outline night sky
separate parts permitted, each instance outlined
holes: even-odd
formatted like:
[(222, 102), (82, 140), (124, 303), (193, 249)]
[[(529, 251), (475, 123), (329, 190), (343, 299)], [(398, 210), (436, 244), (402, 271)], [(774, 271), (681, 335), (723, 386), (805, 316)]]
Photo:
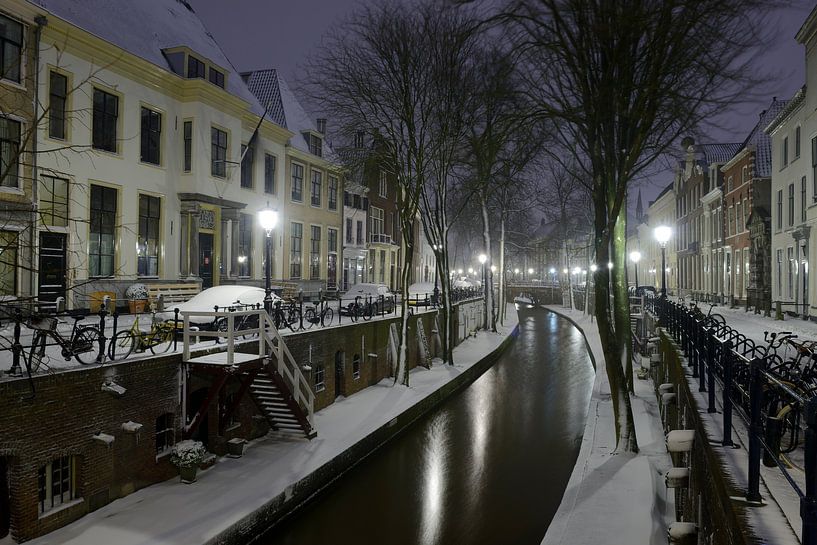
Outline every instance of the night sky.
[[(289, 81), (296, 84), (300, 68), (311, 55), (320, 54), (322, 35), (353, 12), (360, 0), (300, 0), (294, 1), (266, 0), (188, 0), (238, 70), (242, 71), (264, 68), (278, 68)], [(775, 82), (760, 93), (764, 98), (758, 102), (737, 105), (734, 110), (725, 113), (718, 123), (720, 128), (712, 131), (711, 142), (741, 142), (756, 123), (758, 114), (774, 96), (784, 99), (790, 98), (796, 90), (804, 84), (805, 65), (803, 48), (793, 38), (814, 5), (812, 1), (798, 0), (777, 11), (769, 21), (769, 26), (776, 29), (777, 40), (757, 62), (759, 72), (775, 74)], [(643, 187), (645, 201), (653, 198), (671, 179), (671, 174), (665, 171)]]

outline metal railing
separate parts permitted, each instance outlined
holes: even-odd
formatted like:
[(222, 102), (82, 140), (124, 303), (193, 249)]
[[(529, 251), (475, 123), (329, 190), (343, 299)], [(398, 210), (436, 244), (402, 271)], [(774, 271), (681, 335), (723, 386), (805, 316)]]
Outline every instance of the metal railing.
[[(750, 502), (760, 502), (760, 464), (779, 468), (788, 483), (799, 497), (802, 528), (802, 544), (817, 545), (817, 398), (812, 389), (803, 387), (781, 375), (770, 367), (770, 362), (777, 361), (771, 347), (758, 346), (749, 338), (727, 325), (720, 315), (705, 315), (663, 298), (655, 301), (655, 307), (661, 324), (678, 344), (686, 357), (694, 379), (698, 379), (698, 392), (706, 393), (707, 412), (716, 413), (716, 381), (721, 387), (722, 423), (722, 446), (732, 446), (733, 413), (738, 412), (746, 424), (749, 437), (746, 498)], [(805, 486), (800, 486), (789, 469), (781, 460), (781, 442), (784, 424), (793, 438), (789, 446), (793, 450), (799, 443), (799, 433), (804, 433)], [(785, 422), (781, 418), (782, 410), (774, 414), (769, 411), (783, 404), (785, 409)], [(800, 413), (805, 415), (805, 430), (799, 417)]]

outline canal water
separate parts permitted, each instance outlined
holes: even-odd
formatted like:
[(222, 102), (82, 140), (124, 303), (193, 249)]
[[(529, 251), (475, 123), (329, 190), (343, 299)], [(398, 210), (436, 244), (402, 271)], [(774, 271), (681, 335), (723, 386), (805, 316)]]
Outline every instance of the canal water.
[(579, 451), (594, 374), (582, 335), (568, 321), (541, 309), (519, 308), (519, 334), (497, 362), (475, 382), (352, 469), (291, 518), (285, 520), (254, 542), (266, 545), (324, 545), (340, 543), (406, 545), (424, 544), (492, 545), (501, 544), (538, 545), (558, 507)]

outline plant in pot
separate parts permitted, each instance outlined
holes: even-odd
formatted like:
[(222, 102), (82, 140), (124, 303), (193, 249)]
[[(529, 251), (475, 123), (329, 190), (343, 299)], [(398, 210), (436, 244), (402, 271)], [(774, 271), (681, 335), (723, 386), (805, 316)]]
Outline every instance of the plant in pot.
[(180, 480), (184, 483), (192, 483), (196, 481), (196, 473), (199, 465), (203, 459), (206, 453), (206, 449), (200, 441), (189, 440), (185, 440), (173, 445), (170, 461), (180, 469)]
[(132, 313), (140, 313), (144, 312), (148, 302), (148, 289), (143, 283), (137, 283), (129, 286), (126, 290), (125, 294), (129, 302), (129, 311)]

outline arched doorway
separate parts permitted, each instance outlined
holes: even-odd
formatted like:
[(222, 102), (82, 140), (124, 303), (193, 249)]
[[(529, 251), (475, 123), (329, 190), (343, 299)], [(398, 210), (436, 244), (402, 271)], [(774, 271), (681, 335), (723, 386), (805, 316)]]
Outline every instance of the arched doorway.
[[(208, 393), (208, 388), (204, 387), (192, 392), (189, 397), (187, 411), (188, 419), (192, 422), (198, 410), (204, 402)], [(194, 432), (190, 439), (201, 441), (207, 448), (208, 444), (208, 434), (209, 422), (208, 411), (204, 414), (200, 424)]]
[(344, 378), (345, 356), (343, 351), (337, 351), (335, 355), (335, 398), (345, 395)]

